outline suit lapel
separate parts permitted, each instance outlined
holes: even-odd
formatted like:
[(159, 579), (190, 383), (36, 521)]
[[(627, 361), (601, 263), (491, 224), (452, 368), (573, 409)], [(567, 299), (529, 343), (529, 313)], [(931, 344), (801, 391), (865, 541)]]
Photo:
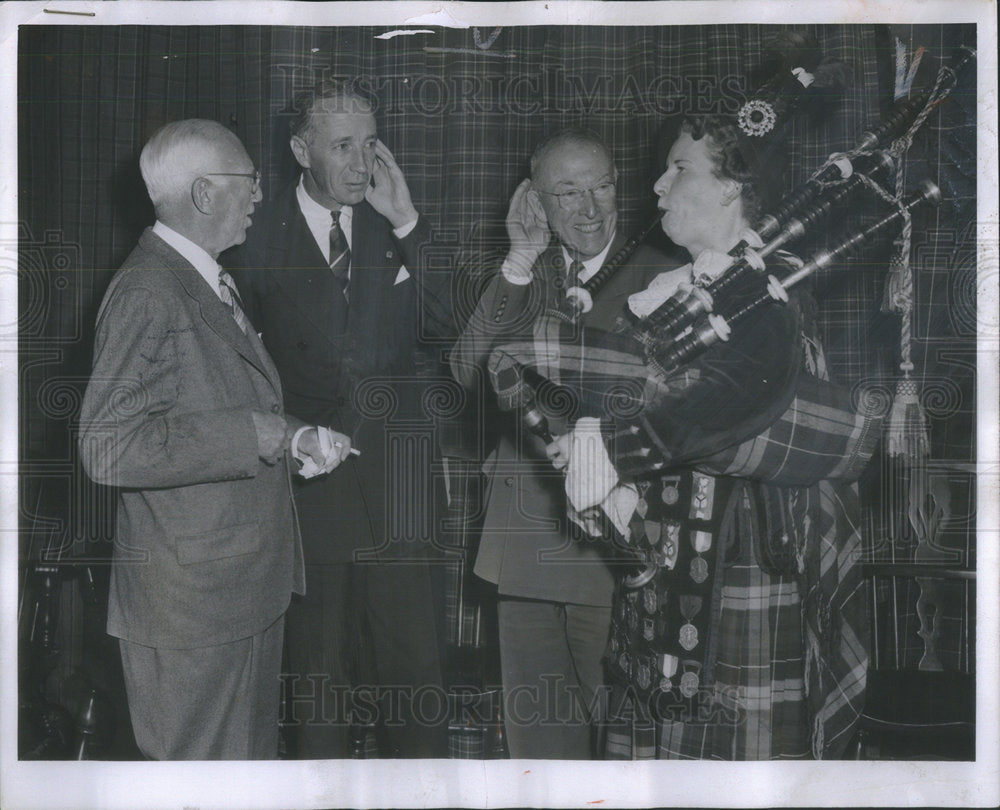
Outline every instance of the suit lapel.
[(210, 328), (248, 362), (264, 375), (276, 392), (281, 392), (277, 372), (266, 352), (261, 344), (256, 334), (246, 335), (240, 328), (231, 314), (198, 271), (170, 246), (152, 231), (148, 229), (139, 240), (143, 247), (158, 257), (167, 271), (172, 272), (189, 296), (197, 302), (201, 317)]
[(381, 236), (380, 231), (386, 227), (381, 217), (368, 202), (364, 201), (353, 207), (352, 215), (351, 301), (349, 312), (348, 331), (358, 334), (371, 319), (377, 317), (380, 302), (390, 291), (400, 264), (396, 249), (390, 238)]
[(266, 250), (268, 266), (274, 275), (274, 284), (284, 291), (291, 306), (298, 310), (302, 317), (328, 338), (332, 337), (331, 325), (337, 321), (340, 291), (320, 249), (302, 214), (295, 197), (295, 185), (276, 202), (276, 216), (268, 233)]

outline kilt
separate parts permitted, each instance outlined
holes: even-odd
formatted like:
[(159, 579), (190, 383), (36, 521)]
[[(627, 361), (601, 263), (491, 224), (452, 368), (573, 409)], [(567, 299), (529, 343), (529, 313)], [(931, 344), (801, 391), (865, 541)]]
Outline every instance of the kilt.
[(721, 620), (716, 635), (718, 649), (713, 684), (695, 700), (673, 703), (658, 719), (648, 715), (620, 688), (613, 698), (616, 715), (609, 720), (606, 753), (608, 759), (703, 759), (722, 760), (811, 759), (810, 742), (811, 724), (804, 689), (805, 646), (799, 590), (794, 578), (768, 575), (752, 562), (725, 567), (721, 595)]

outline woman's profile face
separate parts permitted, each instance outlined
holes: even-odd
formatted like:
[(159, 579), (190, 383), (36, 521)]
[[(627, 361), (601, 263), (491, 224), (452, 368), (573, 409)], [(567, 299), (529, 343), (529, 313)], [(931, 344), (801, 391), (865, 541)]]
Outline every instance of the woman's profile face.
[(658, 197), (658, 206), (662, 213), (661, 225), (666, 235), (676, 244), (687, 249), (696, 258), (704, 249), (728, 250), (732, 245), (718, 245), (719, 240), (725, 240), (731, 232), (735, 218), (742, 219), (742, 206), (733, 204), (739, 196), (739, 184), (732, 180), (716, 176), (717, 167), (709, 149), (709, 134), (696, 141), (688, 132), (682, 132), (670, 150), (666, 164), (666, 170), (654, 184), (654, 192)]

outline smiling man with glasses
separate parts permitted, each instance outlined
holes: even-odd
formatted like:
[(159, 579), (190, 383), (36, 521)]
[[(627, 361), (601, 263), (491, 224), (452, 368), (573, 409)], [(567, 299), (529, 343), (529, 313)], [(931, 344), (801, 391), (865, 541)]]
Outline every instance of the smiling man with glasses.
[[(485, 465), (492, 478), (475, 573), (498, 586), (499, 635), (508, 746), (513, 758), (585, 759), (596, 755), (604, 696), (602, 660), (610, 626), (613, 577), (597, 543), (585, 539), (568, 518), (562, 478), (546, 460), (544, 443), (527, 435), (508, 413), (504, 422), (486, 427), (501, 438)], [(618, 231), (616, 184), (618, 177), (610, 149), (596, 133), (579, 127), (558, 131), (538, 145), (530, 161), (531, 178), (520, 183), (511, 200), (507, 220), (510, 248), (500, 271), (490, 283), (451, 355), (453, 375), (472, 391), (491, 391), (483, 367), (496, 344), (531, 336), (538, 317), (549, 308), (558, 306), (567, 288), (591, 278), (626, 240)], [(594, 297), (594, 308), (580, 320), (586, 327), (612, 328), (629, 294), (642, 289), (669, 263), (664, 255), (643, 245)], [(550, 420), (554, 433), (564, 429), (556, 418)]]

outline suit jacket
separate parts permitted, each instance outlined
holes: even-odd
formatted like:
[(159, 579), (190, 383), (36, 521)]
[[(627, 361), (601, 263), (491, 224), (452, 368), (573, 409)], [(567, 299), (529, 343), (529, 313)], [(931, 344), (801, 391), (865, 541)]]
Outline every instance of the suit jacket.
[(85, 469), (96, 482), (120, 488), (109, 606), (108, 633), (147, 646), (185, 648), (221, 644), (264, 630), (285, 611), (292, 591), (304, 591), (302, 555), (291, 492), (288, 458), (270, 467), (260, 460), (251, 410), (283, 413), (282, 397), (276, 369), (255, 334), (244, 335), (229, 310), (196, 270), (160, 237), (148, 229), (111, 282), (98, 315), (93, 372), (82, 406), (80, 448)]
[[(599, 543), (583, 536), (567, 518), (563, 475), (546, 460), (542, 441), (528, 434), (511, 413), (500, 416), (498, 445), (483, 466), (490, 479), (483, 532), (475, 567), (476, 574), (498, 585), (499, 593), (519, 597), (598, 606), (610, 606), (614, 577), (606, 561), (607, 553)], [(554, 242), (536, 261), (532, 283), (520, 286), (509, 283), (500, 272), (490, 283), (452, 353), (452, 372), (465, 387), (478, 391), (480, 397), (493, 397), (484, 367), (492, 347), (507, 340), (530, 336), (535, 319), (564, 295), (565, 263), (561, 248)], [(631, 293), (645, 288), (655, 275), (672, 266), (664, 255), (649, 246), (641, 246), (595, 297), (593, 309), (580, 319), (583, 325), (610, 331)], [(618, 236), (607, 254), (613, 256), (625, 240)], [(560, 433), (566, 427), (553, 422), (553, 432)]]
[[(307, 564), (352, 562), (358, 549), (388, 558), (424, 553), (432, 539), (436, 507), (430, 492), (433, 421), (422, 405), (427, 379), (415, 371), (419, 335), (447, 333), (450, 319), (447, 284), (425, 278), (423, 252), (430, 238), (430, 226), (422, 217), (407, 238), (396, 240), (389, 222), (365, 202), (353, 207), (351, 250), (350, 305), (345, 308), (331, 272), (299, 208), (294, 185), (256, 214), (245, 245), (230, 258), (246, 309), (279, 370), (288, 412), (311, 424), (322, 424), (349, 435), (361, 453), (328, 475), (297, 483), (296, 494)], [(415, 436), (416, 451), (406, 458), (404, 443)]]

